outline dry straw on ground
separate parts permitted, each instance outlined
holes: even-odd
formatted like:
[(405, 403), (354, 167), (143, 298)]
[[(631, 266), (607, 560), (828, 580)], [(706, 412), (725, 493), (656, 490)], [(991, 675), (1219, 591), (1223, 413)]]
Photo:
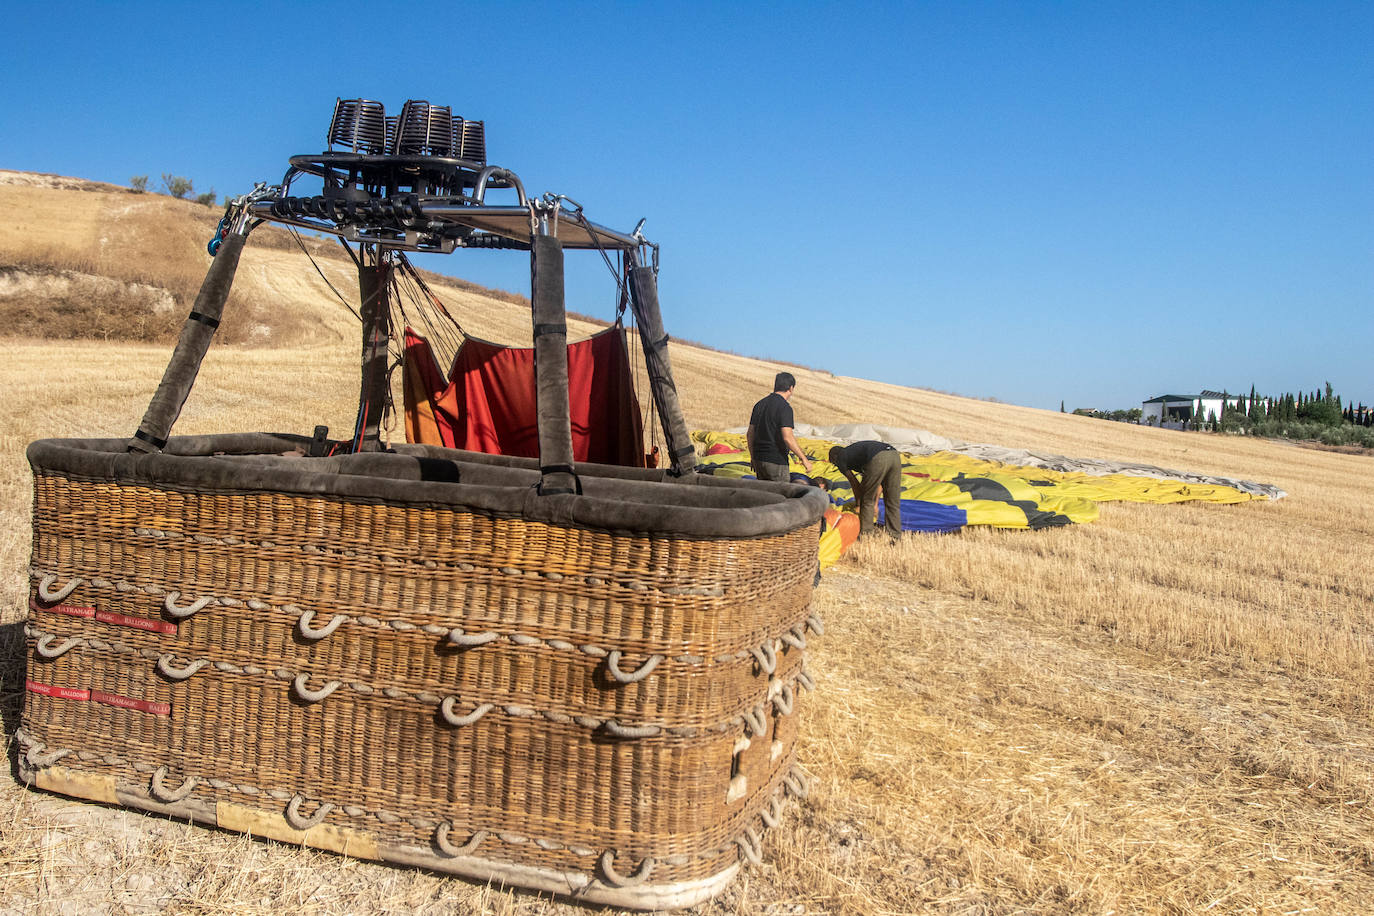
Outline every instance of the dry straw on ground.
[[(1229, 506), (1107, 505), (1096, 524), (1036, 532), (986, 531), (859, 545), (822, 583), (815, 598), (828, 630), (810, 646), (820, 690), (808, 698), (800, 756), (816, 780), (810, 800), (767, 837), (765, 867), (751, 870), (704, 913), (1364, 913), (1374, 898), (1374, 710), (1370, 692), (1374, 629), (1374, 499), (1367, 484), (1371, 459), (1246, 440), (1139, 428), (800, 370), (795, 408), (804, 422), (868, 421), (921, 427), (954, 437), (1088, 457), (1127, 459), (1275, 483), (1291, 493), (1287, 501)], [(0, 912), (575, 913), (569, 904), (26, 792), (7, 780), (0, 787)], [(6, 736), (12, 734), (22, 683), (21, 623), (25, 596), (30, 496), (23, 446), (38, 436), (126, 435), (135, 427), (165, 361), (165, 347), (7, 339), (0, 445), (0, 608)], [(304, 258), (249, 244), (243, 270), (276, 290), (277, 307), (329, 331), (304, 346), (215, 348), (176, 431), (188, 433), (265, 429), (307, 433), (317, 422), (347, 428), (358, 383), (347, 322)], [(707, 429), (740, 425), (778, 366), (680, 345), (673, 353), (689, 423)], [(518, 340), (525, 319), (516, 306), (451, 289), (484, 336)]]

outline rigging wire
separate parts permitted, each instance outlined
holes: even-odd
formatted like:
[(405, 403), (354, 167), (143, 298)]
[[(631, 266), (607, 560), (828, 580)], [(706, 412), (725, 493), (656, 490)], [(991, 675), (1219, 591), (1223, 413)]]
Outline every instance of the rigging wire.
[[(362, 319), (358, 310), (354, 309), (324, 273), (314, 257), (304, 244), (299, 232), (294, 227), (287, 225), (286, 228), (321, 278), (348, 311), (361, 323)], [(345, 245), (346, 250), (353, 256), (352, 251)], [(354, 256), (355, 264), (360, 264)]]

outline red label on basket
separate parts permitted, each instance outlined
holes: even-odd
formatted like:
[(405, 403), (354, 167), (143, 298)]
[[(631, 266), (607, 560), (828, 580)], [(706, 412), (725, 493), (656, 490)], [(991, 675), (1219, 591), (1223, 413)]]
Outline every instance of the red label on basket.
[(170, 703), (142, 700), (91, 690), (88, 695), (91, 701), (113, 706), (162, 716), (170, 715)]
[(86, 689), (68, 688), (49, 685), (26, 679), (26, 691), (46, 696), (64, 699), (84, 701), (91, 699), (91, 691)]
[(101, 610), (96, 610), (94, 616), (97, 621), (154, 632), (166, 634), (177, 634), (176, 624), (160, 620), (144, 618)]
[(48, 606), (40, 603), (31, 597), (29, 605), (32, 610), (56, 613), (70, 616), (90, 618), (96, 616), (96, 608), (90, 607), (60, 604)]

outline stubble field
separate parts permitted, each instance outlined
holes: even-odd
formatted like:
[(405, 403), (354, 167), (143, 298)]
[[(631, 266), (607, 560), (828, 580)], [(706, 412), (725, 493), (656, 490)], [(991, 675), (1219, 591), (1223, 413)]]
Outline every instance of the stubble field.
[[(1285, 501), (1235, 506), (1108, 504), (1095, 524), (1034, 532), (984, 531), (858, 546), (821, 582), (814, 601), (828, 628), (807, 653), (819, 690), (808, 696), (799, 756), (814, 779), (810, 798), (766, 837), (764, 867), (752, 869), (702, 913), (1013, 913), (1368, 912), (1374, 893), (1374, 560), (1374, 501), (1369, 484), (1370, 459), (1259, 441), (1145, 429), (795, 369), (799, 382), (794, 404), (800, 423), (872, 422), (923, 428), (956, 438), (1084, 457), (1131, 460), (1276, 484), (1291, 494)], [(358, 861), (30, 792), (5, 779), (0, 790), (0, 911), (252, 913), (472, 912), (561, 913), (579, 909), (561, 901)], [(13, 735), (21, 692), (31, 490), (22, 449), (34, 437), (127, 435), (135, 428), (169, 354), (164, 346), (11, 338), (0, 371), (0, 634), (6, 739)], [(319, 422), (338, 430), (351, 426), (357, 390), (356, 345), (335, 318), (312, 317), (333, 298), (309, 267), (250, 244), (243, 260), (300, 320), (331, 331), (296, 345), (215, 347), (175, 431), (182, 433), (264, 430), (307, 433)], [(672, 354), (690, 427), (739, 427), (779, 365), (677, 345)], [(520, 307), (471, 296), (472, 331), (501, 340), (522, 333)], [(664, 307), (671, 332), (673, 297), (665, 285)]]

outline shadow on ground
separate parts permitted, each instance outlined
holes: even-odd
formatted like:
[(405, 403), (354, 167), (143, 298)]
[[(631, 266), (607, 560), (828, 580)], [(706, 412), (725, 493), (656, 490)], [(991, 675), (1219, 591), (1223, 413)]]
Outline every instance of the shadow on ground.
[(10, 740), (19, 726), (23, 703), (26, 663), (24, 623), (20, 621), (0, 626), (0, 718), (3, 722), (3, 734), (6, 741), (11, 772), (17, 774), (17, 743)]

